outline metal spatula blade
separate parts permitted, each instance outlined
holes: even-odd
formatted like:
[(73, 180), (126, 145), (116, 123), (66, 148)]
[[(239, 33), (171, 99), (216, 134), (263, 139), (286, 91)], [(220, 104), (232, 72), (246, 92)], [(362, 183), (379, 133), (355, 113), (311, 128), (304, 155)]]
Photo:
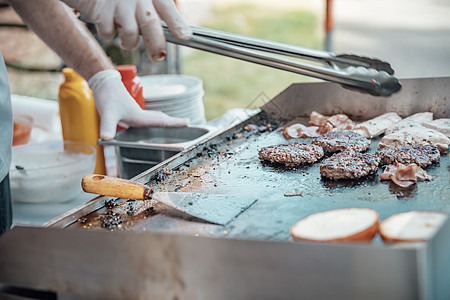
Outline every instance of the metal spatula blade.
[(82, 183), (82, 187), (85, 192), (127, 199), (144, 200), (148, 200), (152, 199), (171, 207), (183, 213), (214, 224), (222, 225), (226, 225), (258, 200), (252, 198), (213, 194), (191, 193), (163, 192), (159, 192), (153, 193), (152, 189), (148, 186), (128, 180), (96, 174), (83, 176)]

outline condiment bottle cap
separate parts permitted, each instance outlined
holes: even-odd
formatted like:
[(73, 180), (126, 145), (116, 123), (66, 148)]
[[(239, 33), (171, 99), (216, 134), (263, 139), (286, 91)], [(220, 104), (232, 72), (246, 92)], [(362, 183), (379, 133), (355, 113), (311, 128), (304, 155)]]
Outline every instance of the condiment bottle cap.
[(67, 68), (63, 68), (62, 72), (66, 81), (78, 81), (83, 80), (85, 79), (71, 68), (65, 67)]
[(116, 66), (116, 70), (119, 71), (122, 77), (122, 80), (129, 80), (134, 78), (137, 74), (137, 69), (135, 65), (118, 65), (120, 66)]

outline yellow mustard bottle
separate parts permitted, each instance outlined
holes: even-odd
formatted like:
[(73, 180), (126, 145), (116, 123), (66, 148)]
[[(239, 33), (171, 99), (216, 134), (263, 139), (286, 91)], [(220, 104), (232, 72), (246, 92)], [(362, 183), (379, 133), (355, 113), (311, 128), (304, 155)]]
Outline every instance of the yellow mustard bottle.
[(60, 86), (58, 98), (63, 138), (65, 140), (77, 141), (87, 143), (96, 147), (97, 156), (96, 160), (95, 173), (106, 175), (105, 159), (104, 155), (103, 146), (97, 144), (100, 134), (100, 118), (97, 111), (92, 93), (86, 81), (83, 77), (70, 68), (64, 68), (63, 73), (65, 80)]

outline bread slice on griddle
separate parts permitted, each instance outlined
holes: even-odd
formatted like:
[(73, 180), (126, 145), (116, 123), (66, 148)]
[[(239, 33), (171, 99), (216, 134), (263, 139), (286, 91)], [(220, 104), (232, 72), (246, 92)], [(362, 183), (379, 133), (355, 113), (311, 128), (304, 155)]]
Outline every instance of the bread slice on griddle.
[(345, 208), (343, 209), (336, 209), (313, 214), (299, 221), (292, 226), (290, 230), (291, 235), (294, 240), (302, 241), (323, 242), (370, 242), (378, 232), (379, 220), (379, 216), (378, 212), (372, 209), (364, 208)]
[(411, 212), (401, 213), (393, 215), (381, 222), (380, 227), (380, 234), (383, 240), (387, 242), (424, 242), (432, 238), (445, 221), (446, 221), (447, 217), (446, 213), (433, 211), (409, 211)]

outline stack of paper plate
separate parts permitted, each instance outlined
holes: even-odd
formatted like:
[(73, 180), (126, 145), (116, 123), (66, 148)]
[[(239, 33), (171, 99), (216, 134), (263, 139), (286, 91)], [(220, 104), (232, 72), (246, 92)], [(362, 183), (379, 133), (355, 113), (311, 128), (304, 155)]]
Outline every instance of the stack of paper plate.
[(203, 97), (204, 93), (201, 79), (191, 76), (171, 74), (153, 75), (141, 77), (144, 89), (143, 91), (147, 110), (156, 110), (164, 112), (173, 117), (190, 118), (190, 125), (200, 125), (206, 123), (203, 102)]

